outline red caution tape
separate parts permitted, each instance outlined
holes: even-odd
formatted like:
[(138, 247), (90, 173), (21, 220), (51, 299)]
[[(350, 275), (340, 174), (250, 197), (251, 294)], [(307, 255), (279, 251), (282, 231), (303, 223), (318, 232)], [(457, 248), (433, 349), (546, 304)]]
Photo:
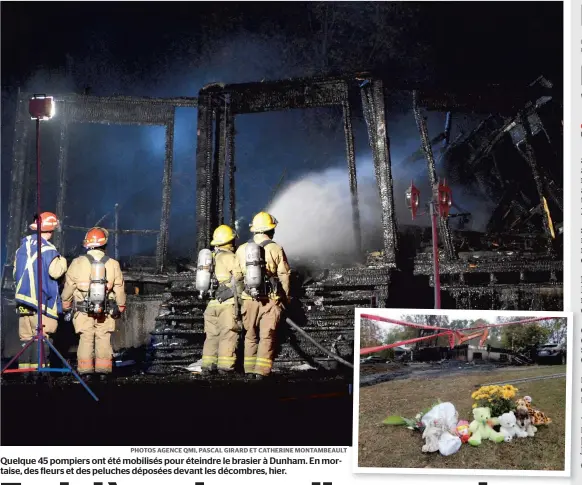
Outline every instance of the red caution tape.
[(432, 335), (423, 337), (406, 340), (400, 342), (379, 346), (360, 349), (360, 355), (365, 355), (396, 347), (403, 345), (409, 344), (432, 339), (437, 338), (444, 335), (452, 335), (452, 331), (446, 331)]
[[(435, 330), (438, 332), (428, 336), (411, 339), (385, 345), (360, 349), (360, 355), (366, 355), (400, 346), (418, 342), (437, 338), (441, 336), (448, 336), (449, 340), (449, 344), (451, 348), (455, 348), (455, 336), (462, 343), (477, 337), (481, 336), (480, 344), (483, 345), (487, 338), (488, 334), (487, 328), (531, 323), (556, 318), (554, 317), (541, 317), (519, 321), (485, 325), (452, 330), (436, 326), (431, 326), (406, 322), (370, 314), (362, 314), (360, 318), (364, 319), (377, 321), (415, 328), (431, 330)], [(475, 330), (485, 330), (468, 335), (461, 333)]]

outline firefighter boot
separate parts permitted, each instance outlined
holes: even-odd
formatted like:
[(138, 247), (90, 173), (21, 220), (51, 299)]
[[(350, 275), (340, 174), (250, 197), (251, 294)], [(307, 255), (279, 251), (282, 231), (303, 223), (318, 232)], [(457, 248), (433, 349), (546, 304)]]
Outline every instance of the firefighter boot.
[(202, 366), (201, 374), (206, 376), (216, 374), (217, 370), (217, 368), (216, 364), (211, 364), (211, 365), (203, 367)]

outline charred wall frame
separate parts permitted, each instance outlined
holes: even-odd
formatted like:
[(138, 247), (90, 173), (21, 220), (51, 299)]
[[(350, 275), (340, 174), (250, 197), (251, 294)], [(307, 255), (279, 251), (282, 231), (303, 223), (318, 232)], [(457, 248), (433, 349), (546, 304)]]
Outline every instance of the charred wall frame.
[[(454, 95), (434, 96), (431, 105), (441, 111), (470, 111), (490, 115), (472, 134), (483, 128), (484, 134), (478, 135), (472, 155), (465, 161), (469, 166), (487, 156), (503, 137), (511, 137), (515, 150), (525, 160), (537, 194), (542, 221), (536, 239), (536, 250), (533, 243), (519, 245), (510, 241), (512, 235), (496, 232), (482, 236), (491, 240), (507, 238), (508, 245), (505, 251), (498, 244), (499, 250), (474, 250), (460, 249), (457, 236), (457, 248), (447, 241), (456, 237), (443, 223), (440, 227), (445, 254), (441, 254), (441, 288), (451, 295), (459, 308), (479, 307), (496, 309), (563, 310), (563, 268), (561, 236), (553, 229), (549, 209), (543, 210), (546, 196), (556, 204), (558, 217), (563, 216), (563, 205), (559, 189), (548, 173), (542, 173), (539, 156), (534, 148), (532, 140), (536, 132), (544, 132), (549, 144), (553, 143), (536, 113), (539, 109), (554, 98), (551, 83), (541, 76), (532, 83), (520, 91), (492, 89), (482, 96)], [(434, 180), (434, 160), (424, 119), (418, 105), (414, 102), (414, 112), (421, 137), (423, 155), (428, 163), (429, 179)], [(435, 285), (431, 276), (432, 263), (425, 253), (415, 257), (414, 274), (430, 276), (430, 285)], [(546, 111), (546, 116), (559, 122), (555, 115)], [(536, 117), (541, 125), (534, 130), (534, 121)], [(426, 108), (426, 94), (422, 102)], [(492, 247), (486, 243), (483, 247)]]
[[(361, 252), (361, 233), (358, 200), (357, 175), (352, 124), (352, 107), (349, 81), (342, 78), (302, 79), (288, 81), (231, 85), (209, 85), (199, 92), (199, 101), (197, 157), (197, 250), (208, 247), (213, 229), (224, 222), (225, 178), (225, 167), (228, 172), (230, 224), (234, 224), (236, 217), (234, 173), (235, 169), (234, 150), (234, 124), (236, 115), (296, 108), (338, 107), (342, 109), (350, 190), (352, 207), (352, 222), (357, 250)], [(383, 83), (377, 79), (370, 79), (360, 85), (362, 100), (381, 202), (384, 251), (384, 265), (394, 267), (396, 263), (397, 236), (389, 143), (386, 126)]]
[[(162, 208), (156, 250), (156, 268), (159, 273), (165, 269), (168, 245), (173, 157), (175, 108), (180, 107), (197, 108), (197, 98), (180, 98), (168, 99), (127, 97), (123, 96), (107, 97), (76, 95), (56, 95), (54, 99), (56, 106), (55, 122), (60, 124), (58, 168), (60, 186), (57, 195), (57, 204), (55, 210), (60, 220), (64, 221), (65, 217), (68, 157), (68, 131), (71, 123), (85, 123), (154, 126), (163, 126), (165, 130), (165, 153), (162, 188)], [(27, 221), (33, 214), (27, 215), (33, 208), (27, 205), (28, 196), (34, 189), (34, 180), (26, 180), (32, 160), (27, 153), (30, 140), (32, 123), (28, 114), (28, 102), (31, 96), (26, 92), (18, 95), (13, 152), (13, 164), (9, 210), (9, 224), (7, 242), (7, 259), (6, 266), (10, 266), (22, 234), (26, 233)], [(62, 233), (56, 232), (54, 241), (59, 248), (63, 242)]]

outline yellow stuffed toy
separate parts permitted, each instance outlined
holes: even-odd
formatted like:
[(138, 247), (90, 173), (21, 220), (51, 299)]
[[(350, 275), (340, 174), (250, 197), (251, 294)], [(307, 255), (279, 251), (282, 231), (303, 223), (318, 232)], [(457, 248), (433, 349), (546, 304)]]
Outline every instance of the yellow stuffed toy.
[(478, 446), (482, 443), (482, 439), (487, 439), (499, 443), (504, 441), (504, 435), (494, 430), (489, 423), (492, 422), (491, 411), (489, 408), (482, 407), (473, 409), (473, 413), (474, 421), (472, 421), (469, 427), (469, 431), (472, 433), (468, 443), (473, 446)]

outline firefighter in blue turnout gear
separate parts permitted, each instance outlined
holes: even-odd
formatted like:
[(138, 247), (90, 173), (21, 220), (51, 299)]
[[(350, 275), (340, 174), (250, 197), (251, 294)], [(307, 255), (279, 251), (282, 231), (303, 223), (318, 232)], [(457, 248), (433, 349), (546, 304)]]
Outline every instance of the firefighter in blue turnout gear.
[[(19, 315), (19, 337), (23, 346), (27, 343), (37, 334), (38, 326), (38, 282), (37, 243), (38, 239), (36, 233), (23, 238), (20, 246), (16, 252), (13, 274), (16, 287), (15, 298)], [(46, 211), (40, 215), (41, 227), (42, 288), (42, 306), (41, 310), (42, 316), (43, 333), (49, 338), (57, 329), (59, 316), (62, 312), (61, 298), (59, 292), (58, 279), (64, 275), (67, 269), (67, 261), (50, 241), (54, 231), (60, 224), (55, 214)], [(19, 368), (38, 368), (37, 346), (33, 344), (26, 349), (19, 359)], [(44, 344), (44, 354), (45, 360), (43, 366), (48, 364), (49, 346)], [(31, 230), (37, 231), (37, 225), (35, 221), (29, 226)]]

